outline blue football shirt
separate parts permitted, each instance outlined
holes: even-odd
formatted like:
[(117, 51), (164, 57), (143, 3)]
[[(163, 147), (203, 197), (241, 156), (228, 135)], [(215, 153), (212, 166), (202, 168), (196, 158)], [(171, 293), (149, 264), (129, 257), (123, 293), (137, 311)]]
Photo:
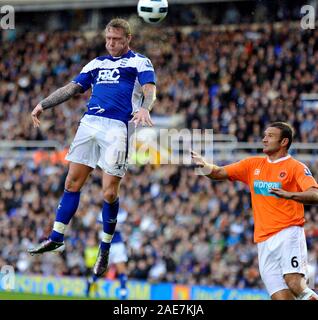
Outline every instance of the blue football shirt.
[(88, 109), (86, 114), (120, 120), (126, 123), (132, 118), (132, 114), (140, 108), (143, 99), (142, 86), (147, 83), (156, 83), (156, 77), (153, 66), (149, 58), (129, 50), (127, 53), (119, 57), (113, 57), (110, 55), (98, 57), (88, 63), (72, 81), (82, 86), (84, 92), (90, 88), (92, 88), (91, 96), (87, 104)]

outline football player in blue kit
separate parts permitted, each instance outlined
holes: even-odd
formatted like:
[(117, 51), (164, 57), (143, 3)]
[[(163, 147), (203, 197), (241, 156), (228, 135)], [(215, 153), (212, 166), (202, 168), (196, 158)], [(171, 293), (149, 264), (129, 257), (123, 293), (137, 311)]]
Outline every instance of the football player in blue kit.
[(153, 124), (149, 113), (156, 98), (156, 77), (152, 63), (148, 58), (131, 50), (129, 46), (132, 37), (129, 23), (123, 19), (116, 18), (110, 21), (105, 29), (106, 39), (106, 48), (109, 55), (98, 57), (89, 62), (75, 78), (68, 84), (54, 92), (38, 104), (31, 113), (34, 127), (39, 127), (40, 123), (39, 117), (44, 111), (72, 98), (76, 94), (83, 93), (91, 87), (91, 95), (87, 105), (87, 110), (81, 120), (77, 131), (66, 158), (70, 162), (67, 176), (65, 182), (65, 189), (56, 211), (56, 218), (49, 239), (44, 241), (34, 248), (28, 250), (31, 255), (40, 254), (50, 251), (62, 251), (64, 247), (64, 234), (71, 219), (74, 215), (79, 205), (81, 189), (92, 170), (98, 166), (103, 170), (102, 187), (104, 201), (102, 209), (103, 231), (97, 259), (93, 269), (94, 278), (102, 276), (107, 269), (109, 252), (116, 225), (119, 206), (119, 191), (121, 180), (127, 169), (128, 138), (127, 134), (128, 122), (132, 122), (137, 126), (152, 126)]

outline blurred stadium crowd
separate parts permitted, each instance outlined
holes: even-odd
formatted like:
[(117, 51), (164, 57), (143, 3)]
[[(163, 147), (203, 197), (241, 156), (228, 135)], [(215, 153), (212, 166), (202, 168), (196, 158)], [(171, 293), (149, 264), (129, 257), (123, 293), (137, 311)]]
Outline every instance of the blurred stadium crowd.
[[(318, 31), (301, 31), (298, 26), (286, 22), (276, 26), (265, 24), (256, 26), (248, 25), (223, 30), (205, 25), (190, 28), (170, 27), (159, 37), (155, 28), (141, 31), (134, 36), (132, 48), (150, 57), (156, 69), (158, 80), (158, 98), (152, 114), (163, 115), (184, 114), (187, 128), (213, 128), (214, 133), (234, 134), (240, 141), (259, 141), (264, 126), (272, 121), (289, 121), (296, 129), (296, 142), (314, 142), (318, 140), (317, 110), (303, 109), (300, 99), (302, 93), (318, 92)], [(130, 278), (181, 283), (258, 288), (263, 288), (258, 271), (256, 247), (253, 243), (253, 223), (248, 190), (243, 185), (224, 182), (213, 183), (203, 177), (194, 175), (193, 168), (180, 166), (163, 166), (155, 168), (147, 166), (132, 166), (122, 182), (121, 205), (129, 214), (123, 230), (129, 254), (128, 270)], [(0, 160), (0, 264), (12, 264), (21, 272), (28, 274), (35, 273), (50, 275), (85, 275), (92, 266), (91, 252), (98, 246), (98, 233), (101, 227), (96, 221), (102, 202), (100, 170), (95, 171), (82, 191), (80, 207), (69, 228), (66, 239), (66, 252), (60, 255), (27, 256), (26, 249), (49, 235), (54, 220), (56, 207), (63, 188), (67, 168), (64, 163)], [(44, 113), (40, 129), (33, 129), (29, 113), (40, 100), (72, 79), (95, 55), (105, 55), (103, 34), (66, 31), (53, 33), (40, 32), (23, 34), (12, 41), (3, 42), (0, 48), (0, 140), (58, 140), (63, 147), (68, 147), (74, 136), (79, 119), (84, 111), (87, 93)], [(317, 207), (306, 206), (306, 231), (311, 257), (318, 257), (318, 220)], [(314, 160), (307, 164), (318, 179), (318, 162)], [(113, 277), (111, 268), (108, 277)]]

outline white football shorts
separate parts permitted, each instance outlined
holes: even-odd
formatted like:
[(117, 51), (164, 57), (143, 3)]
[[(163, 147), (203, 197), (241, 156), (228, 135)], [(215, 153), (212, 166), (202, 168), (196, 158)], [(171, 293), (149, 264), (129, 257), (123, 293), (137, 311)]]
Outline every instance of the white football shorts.
[(95, 169), (97, 164), (105, 173), (114, 176), (123, 177), (127, 170), (127, 154), (128, 150), (127, 141), (127, 127), (122, 121), (91, 115), (84, 115), (80, 122), (79, 127), (66, 157), (66, 160), (77, 163), (83, 164)]
[(115, 264), (123, 262), (127, 262), (128, 260), (127, 252), (124, 243), (120, 242), (116, 243), (112, 243), (110, 248), (109, 257), (109, 264)]
[(294, 273), (304, 274), (307, 279), (307, 246), (305, 236), (304, 228), (299, 226), (291, 226), (281, 231), (264, 241), (257, 244), (258, 250), (258, 256), (260, 273), (261, 277), (270, 296), (279, 291), (285, 289), (289, 289), (283, 277), (285, 274)]

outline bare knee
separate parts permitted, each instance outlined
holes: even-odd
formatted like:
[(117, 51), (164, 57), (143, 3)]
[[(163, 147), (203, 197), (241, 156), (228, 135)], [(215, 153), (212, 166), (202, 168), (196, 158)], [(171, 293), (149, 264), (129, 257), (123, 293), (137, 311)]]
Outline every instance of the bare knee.
[(93, 169), (92, 168), (85, 165), (71, 162), (70, 165), (68, 173), (66, 179), (65, 184), (65, 188), (67, 191), (74, 192), (79, 192), (82, 187), (90, 173)]
[(291, 291), (292, 290), (287, 289), (283, 289), (279, 291), (278, 291), (271, 295), (271, 299), (274, 300), (295, 300), (295, 297)]
[(121, 178), (114, 176), (112, 176), (105, 174), (103, 176), (103, 192), (104, 200), (109, 203), (111, 203), (115, 202), (118, 197), (119, 193)]
[(118, 197), (118, 193), (117, 188), (116, 188), (112, 186), (110, 187), (109, 187), (104, 190), (103, 191), (104, 200), (109, 203), (111, 203), (115, 202)]
[(75, 177), (70, 175), (69, 174), (66, 178), (65, 184), (65, 188), (67, 191), (74, 192), (79, 192), (82, 186), (82, 184), (81, 179)]
[(297, 296), (303, 292), (303, 291), (306, 287), (306, 282), (304, 278), (301, 274), (286, 274), (284, 277), (287, 285), (288, 287), (295, 296)]

